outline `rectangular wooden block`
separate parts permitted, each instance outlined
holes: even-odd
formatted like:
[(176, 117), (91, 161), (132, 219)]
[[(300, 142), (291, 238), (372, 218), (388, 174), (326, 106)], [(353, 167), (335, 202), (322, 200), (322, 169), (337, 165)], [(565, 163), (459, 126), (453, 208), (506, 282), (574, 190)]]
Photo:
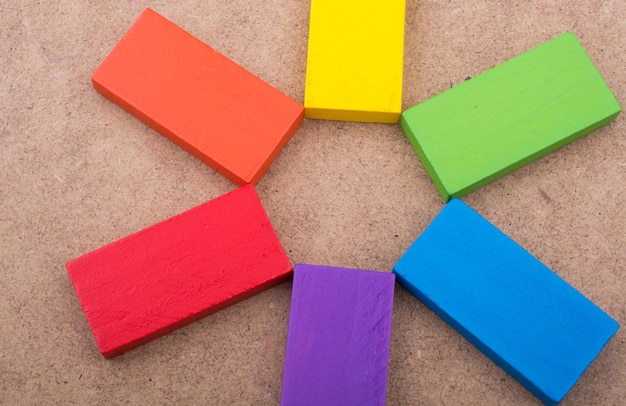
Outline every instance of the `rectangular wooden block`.
[(311, 4), (305, 94), (305, 114), (307, 118), (351, 121), (397, 123), (401, 113), (403, 66), (405, 0), (391, 0), (383, 2), (371, 0), (312, 0)]
[(503, 233), (458, 199), (453, 199), (400, 259), (393, 269), (400, 284), (408, 290), (546, 404), (556, 404), (563, 398), (617, 330), (619, 326), (613, 319)]
[(107, 358), (111, 358), (289, 279), (292, 268), (253, 187), (247, 185), (71, 261), (67, 263), (66, 267), (101, 352)]
[(400, 120), (402, 128), (444, 200), (462, 196), (602, 126), (614, 120), (622, 109), (573, 33), (566, 33), (405, 111)]
[(291, 99), (152, 10), (147, 8), (93, 74), (92, 81), (96, 90), (237, 184), (256, 183), (268, 168), (299, 126), (304, 116), (303, 106)]
[(395, 278), (393, 274), (342, 268), (297, 264), (294, 269), (294, 277), (283, 381), (281, 405), (384, 405), (385, 401)]

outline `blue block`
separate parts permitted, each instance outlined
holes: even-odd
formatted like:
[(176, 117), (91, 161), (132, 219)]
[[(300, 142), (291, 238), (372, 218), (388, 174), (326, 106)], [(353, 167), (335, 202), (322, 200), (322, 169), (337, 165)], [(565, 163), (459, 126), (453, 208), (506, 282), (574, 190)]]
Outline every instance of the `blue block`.
[(460, 200), (453, 199), (393, 267), (398, 282), (530, 391), (545, 403), (552, 405), (560, 402), (618, 329), (618, 323), (516, 243)]

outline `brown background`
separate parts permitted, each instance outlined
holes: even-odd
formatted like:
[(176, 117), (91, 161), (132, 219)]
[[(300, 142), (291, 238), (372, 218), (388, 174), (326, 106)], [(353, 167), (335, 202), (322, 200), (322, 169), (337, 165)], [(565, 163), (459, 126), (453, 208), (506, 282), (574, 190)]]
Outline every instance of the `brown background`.
[[(69, 260), (233, 189), (233, 184), (92, 90), (89, 76), (147, 5), (301, 103), (305, 77), (309, 2), (292, 0), (197, 1), (91, 1), (69, 2), (2, 1), (0, 13), (0, 404), (275, 404), (279, 402), (292, 283), (288, 282), (110, 361), (100, 355), (63, 265)], [(306, 120), (256, 188), (292, 261), (388, 271), (444, 205), (398, 126)], [(621, 323), (626, 324), (626, 211), (626, 117), (623, 113), (614, 123), (465, 197), (463, 199)], [(407, 1), (403, 109), (410, 107), (568, 30), (574, 31), (620, 102), (626, 106), (626, 4), (623, 0)], [(538, 404), (538, 400), (398, 285), (395, 298), (387, 399), (389, 405)], [(622, 328), (566, 397), (565, 405), (626, 405), (626, 331)]]

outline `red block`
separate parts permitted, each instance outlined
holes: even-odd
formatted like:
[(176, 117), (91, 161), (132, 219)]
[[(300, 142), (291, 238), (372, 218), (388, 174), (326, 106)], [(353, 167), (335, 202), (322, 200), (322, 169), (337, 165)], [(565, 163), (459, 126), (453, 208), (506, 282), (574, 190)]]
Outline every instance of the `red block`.
[(247, 185), (66, 263), (66, 267), (101, 352), (107, 358), (111, 358), (289, 279), (292, 274), (292, 267), (280, 243), (253, 187)]
[(93, 74), (92, 83), (96, 90), (240, 186), (247, 183), (256, 184), (302, 122), (305, 108), (299, 104), (152, 10), (147, 8)]

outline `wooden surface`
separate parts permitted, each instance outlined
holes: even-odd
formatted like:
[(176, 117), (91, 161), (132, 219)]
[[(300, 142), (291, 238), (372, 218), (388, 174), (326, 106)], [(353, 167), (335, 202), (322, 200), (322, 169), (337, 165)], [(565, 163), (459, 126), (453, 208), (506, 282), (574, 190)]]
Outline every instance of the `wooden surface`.
[(290, 279), (292, 275), (292, 268), (252, 185), (246, 185), (182, 213), (70, 261), (66, 266), (101, 353), (107, 358), (112, 358), (143, 344)]
[(401, 122), (402, 127), (444, 200), (448, 201), (452, 197), (461, 197), (498, 178), (540, 157), (613, 121), (621, 111), (621, 107), (573, 33), (569, 32), (561, 35), (505, 62), (449, 90), (403, 112)]
[(395, 281), (394, 273), (388, 273), (315, 265), (295, 264), (281, 399), (281, 406), (300, 405), (385, 405)]
[(559, 403), (620, 327), (613, 319), (529, 253), (460, 200), (452, 199), (394, 266), (398, 282), (546, 404), (554, 405)]
[(101, 93), (237, 184), (257, 183), (300, 125), (304, 115), (303, 106), (281, 93), (151, 9), (146, 9), (115, 46), (92, 76), (94, 87)]
[[(205, 318), (114, 359), (105, 361), (96, 349), (92, 334), (63, 265), (69, 260), (235, 189), (234, 184), (94, 91), (90, 76), (144, 10), (148, 6), (299, 103), (304, 98), (309, 2), (288, 1), (135, 1), (105, 2), (1, 2), (0, 7), (0, 179), (0, 320), (0, 404), (182, 404), (277, 405), (280, 398), (292, 284), (285, 283)], [(292, 263), (308, 263), (388, 271), (442, 208), (443, 202), (399, 126), (305, 120), (255, 188)], [(626, 321), (626, 234), (626, 122), (622, 114), (614, 122), (462, 198), (466, 202), (622, 324)], [(407, 1), (405, 35), (403, 109), (413, 106), (569, 30), (575, 33), (622, 106), (626, 104), (626, 3), (620, 0), (575, 2), (557, 0), (510, 2), (487, 0), (470, 1)], [(399, 286), (395, 291), (387, 395), (387, 405), (539, 405), (538, 400), (411, 295)], [(566, 405), (626, 405), (626, 335), (621, 328), (561, 404)]]
[(306, 118), (368, 122), (397, 123), (401, 114), (404, 43), (405, 0), (389, 0), (383, 3), (375, 0), (312, 0), (310, 8), (304, 105)]

